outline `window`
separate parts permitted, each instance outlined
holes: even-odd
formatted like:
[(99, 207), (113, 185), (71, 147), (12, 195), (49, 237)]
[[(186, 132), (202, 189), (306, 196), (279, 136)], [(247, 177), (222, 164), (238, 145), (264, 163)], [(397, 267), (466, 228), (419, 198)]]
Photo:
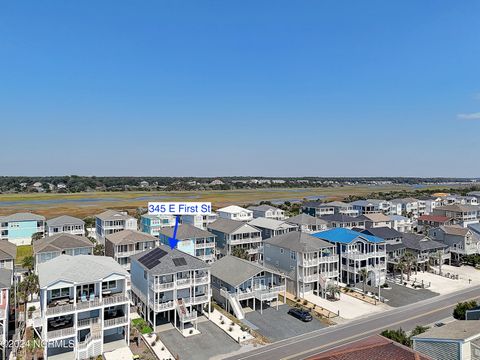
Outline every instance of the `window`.
[(118, 282), (115, 280), (111, 280), (113, 281), (103, 282), (102, 285), (102, 290), (104, 290), (113, 289), (117, 287), (116, 283)]
[(283, 254), (284, 254), (284, 249), (282, 248), (280, 248), (280, 253)]
[(63, 288), (59, 289), (55, 289), (51, 290), (51, 297), (52, 299), (64, 297), (68, 297), (70, 294), (70, 289), (68, 288)]
[(147, 272), (148, 271), (144, 270), (144, 279), (147, 279)]
[(290, 257), (292, 260), (296, 260), (296, 252), (292, 250), (290, 250)]

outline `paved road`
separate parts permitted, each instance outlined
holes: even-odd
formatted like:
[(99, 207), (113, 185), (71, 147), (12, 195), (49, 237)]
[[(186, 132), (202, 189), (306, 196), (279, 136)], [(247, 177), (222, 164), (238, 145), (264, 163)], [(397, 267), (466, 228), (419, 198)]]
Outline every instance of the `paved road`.
[(417, 325), (424, 325), (433, 323), (451, 315), (454, 307), (459, 301), (474, 300), (480, 298), (480, 285), (451, 294), (439, 296), (416, 303), (371, 316), (363, 319), (359, 319), (343, 325), (339, 325), (315, 331), (278, 342), (265, 347), (226, 358), (230, 360), (300, 360), (327, 350), (380, 332), (385, 329), (401, 327), (406, 330), (411, 330)]

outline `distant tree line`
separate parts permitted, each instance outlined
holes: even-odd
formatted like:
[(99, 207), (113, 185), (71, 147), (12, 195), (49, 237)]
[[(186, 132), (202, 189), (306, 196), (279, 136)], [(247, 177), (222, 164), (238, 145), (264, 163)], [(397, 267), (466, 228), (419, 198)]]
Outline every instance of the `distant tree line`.
[[(194, 190), (219, 190), (267, 188), (334, 187), (350, 185), (375, 184), (394, 184), (413, 185), (417, 184), (464, 183), (472, 182), (472, 179), (458, 178), (426, 178), (410, 177), (400, 178), (378, 177), (337, 177), (333, 178), (321, 177), (289, 177), (281, 178), (259, 177), (140, 177), (104, 177), (72, 175), (68, 176), (48, 176), (38, 177), (16, 176), (6, 176), (0, 177), (0, 192), (39, 192), (39, 187), (33, 187), (34, 183), (41, 183), (40, 191), (49, 192), (66, 192), (73, 193), (91, 191), (153, 191), (160, 190), (171, 191)], [(371, 197), (382, 197), (384, 193), (374, 193)], [(476, 190), (480, 187), (468, 186), (468, 191)], [(392, 192), (391, 196), (395, 197), (397, 192)], [(221, 180), (216, 184), (214, 180)]]

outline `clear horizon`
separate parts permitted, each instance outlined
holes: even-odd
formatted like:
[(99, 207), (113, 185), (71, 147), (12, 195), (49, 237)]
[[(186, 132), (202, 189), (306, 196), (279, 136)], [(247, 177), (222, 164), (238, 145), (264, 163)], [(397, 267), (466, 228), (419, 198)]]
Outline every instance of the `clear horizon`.
[(104, 1), (100, 3), (52, 1), (31, 1), (3, 3), (0, 13), (0, 111), (1, 126), (0, 176), (53, 176), (57, 174), (95, 174), (86, 176), (128, 176), (205, 177), (240, 176), (289, 177), (480, 177), (474, 159), (479, 157), (478, 136), (480, 129), (480, 55), (478, 17), (480, 1), (452, 1), (308, 1), (177, 2), (147, 1), (139, 3)]

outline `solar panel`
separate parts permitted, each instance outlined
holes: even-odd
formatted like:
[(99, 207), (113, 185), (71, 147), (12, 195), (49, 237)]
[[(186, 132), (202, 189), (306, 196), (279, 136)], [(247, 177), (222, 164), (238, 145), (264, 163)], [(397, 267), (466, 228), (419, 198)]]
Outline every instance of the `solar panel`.
[(167, 254), (167, 252), (159, 248), (155, 248), (147, 254), (139, 258), (138, 261), (142, 264), (149, 269), (153, 268), (155, 266), (159, 263), (161, 258)]
[(175, 266), (182, 266), (187, 265), (187, 263), (185, 259), (185, 258), (181, 257), (183, 258), (173, 258), (172, 260)]

